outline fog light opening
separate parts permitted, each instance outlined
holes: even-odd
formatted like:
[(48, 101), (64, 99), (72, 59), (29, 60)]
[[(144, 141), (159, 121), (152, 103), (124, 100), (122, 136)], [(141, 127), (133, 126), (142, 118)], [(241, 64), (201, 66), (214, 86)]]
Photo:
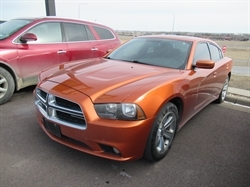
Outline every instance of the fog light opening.
[(113, 150), (115, 154), (120, 154), (120, 152), (117, 148), (113, 147)]

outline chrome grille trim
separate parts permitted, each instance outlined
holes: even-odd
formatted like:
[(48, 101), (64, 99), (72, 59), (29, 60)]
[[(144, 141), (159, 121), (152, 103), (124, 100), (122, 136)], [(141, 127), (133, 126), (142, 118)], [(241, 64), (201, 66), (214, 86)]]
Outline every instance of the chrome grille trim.
[(45, 118), (53, 122), (81, 130), (85, 130), (87, 126), (85, 119), (84, 113), (79, 105), (73, 102), (51, 94), (49, 94), (38, 88), (36, 88), (36, 99), (35, 104), (37, 108)]
[(53, 103), (49, 105), (60, 110), (64, 110), (70, 113), (70, 112), (73, 113), (78, 113), (80, 116), (82, 113), (82, 111), (76, 110), (75, 110), (68, 108), (62, 107), (54, 103)]

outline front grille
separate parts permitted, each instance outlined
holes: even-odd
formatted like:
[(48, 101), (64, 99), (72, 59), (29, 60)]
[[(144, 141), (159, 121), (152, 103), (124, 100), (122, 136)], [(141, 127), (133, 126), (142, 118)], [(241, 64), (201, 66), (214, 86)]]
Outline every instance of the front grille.
[(64, 107), (65, 108), (69, 108), (77, 111), (81, 111), (81, 109), (78, 104), (74, 103), (70, 101), (68, 101), (64, 99), (57, 97), (55, 98), (57, 99), (55, 99), (58, 106)]
[(53, 122), (68, 126), (79, 129), (86, 129), (86, 123), (84, 115), (81, 108), (78, 104), (73, 102), (66, 99), (61, 98), (54, 95), (49, 94), (46, 92), (42, 90), (37, 88), (36, 91), (36, 101), (35, 103), (40, 112), (42, 113), (44, 117)]
[(40, 95), (43, 100), (45, 101), (47, 96), (47, 93), (41, 90), (39, 90)]
[(74, 115), (66, 113), (62, 111), (56, 111), (56, 114), (58, 118), (64, 121), (65, 121), (75, 124), (80, 124), (84, 125), (85, 123), (85, 122), (84, 118), (80, 115)]

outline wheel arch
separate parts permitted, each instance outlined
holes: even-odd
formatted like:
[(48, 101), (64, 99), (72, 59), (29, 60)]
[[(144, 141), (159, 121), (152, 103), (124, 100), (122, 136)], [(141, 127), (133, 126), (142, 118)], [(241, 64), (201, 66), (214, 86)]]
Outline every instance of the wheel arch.
[(231, 72), (228, 73), (229, 81), (231, 78)]
[(171, 102), (171, 103), (175, 104), (178, 110), (178, 115), (179, 119), (178, 117), (178, 123), (176, 124), (178, 124), (177, 128), (177, 132), (179, 128), (179, 123), (180, 123), (183, 111), (184, 105), (183, 100), (179, 97), (174, 97), (176, 98), (172, 98), (172, 99), (167, 101), (167, 102)]
[(179, 94), (177, 95), (173, 95), (175, 96), (165, 99), (167, 100), (162, 101), (157, 110), (155, 113), (156, 117), (157, 116), (161, 109), (169, 102), (173, 103), (175, 106), (176, 104), (176, 106), (178, 110), (178, 118), (177, 125), (178, 123), (177, 130), (178, 132), (179, 126), (181, 121), (184, 108), (184, 104), (183, 100)]
[[(154, 123), (151, 128), (148, 136), (147, 139), (146, 146), (145, 144), (144, 150), (143, 157), (151, 161), (157, 161), (164, 158), (171, 147), (172, 145), (172, 143), (170, 144), (168, 149), (166, 153), (164, 153), (164, 155), (158, 157), (154, 152), (152, 149), (153, 149), (152, 144), (152, 137), (156, 137), (154, 136), (156, 132), (155, 129), (155, 123), (157, 123), (157, 116)], [(181, 117), (183, 109), (183, 101), (180, 97), (176, 96), (176, 97), (169, 99), (165, 100), (165, 102), (163, 102), (161, 107), (159, 107), (159, 111), (158, 110), (157, 115), (161, 113), (159, 113), (166, 105), (171, 103), (172, 107), (174, 105), (176, 106), (174, 108), (178, 110), (178, 117), (175, 130), (173, 133), (173, 139), (179, 128), (179, 124)], [(153, 139), (154, 142), (156, 140), (154, 139)], [(172, 138), (171, 143), (173, 140)], [(173, 110), (173, 107), (172, 108)]]
[(18, 82), (17, 81), (17, 77), (13, 69), (9, 66), (5, 64), (0, 62), (0, 67), (4, 68), (6, 70), (10, 73), (13, 78), (15, 85), (15, 89), (16, 91), (19, 90)]

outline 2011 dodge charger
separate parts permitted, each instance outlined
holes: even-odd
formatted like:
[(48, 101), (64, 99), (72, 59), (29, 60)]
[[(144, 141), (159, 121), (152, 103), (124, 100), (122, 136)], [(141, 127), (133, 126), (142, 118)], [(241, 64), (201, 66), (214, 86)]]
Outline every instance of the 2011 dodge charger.
[(226, 95), (232, 67), (232, 59), (225, 57), (220, 47), (214, 42), (207, 39), (183, 36), (161, 35), (157, 36), (143, 36), (134, 38), (119, 47), (103, 57), (71, 62), (52, 67), (42, 72), (39, 77), (40, 82), (34, 91), (38, 122), (47, 135), (54, 140), (60, 143), (83, 152), (109, 159), (120, 161), (135, 160), (144, 157), (153, 161), (157, 161), (165, 157), (171, 147), (176, 133), (188, 120), (211, 102), (223, 102)]

